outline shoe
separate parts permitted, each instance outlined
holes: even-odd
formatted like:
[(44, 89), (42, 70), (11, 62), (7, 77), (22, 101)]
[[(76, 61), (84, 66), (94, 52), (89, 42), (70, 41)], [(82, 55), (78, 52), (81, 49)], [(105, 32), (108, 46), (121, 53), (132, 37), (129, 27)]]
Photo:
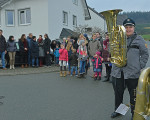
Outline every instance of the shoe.
[(77, 77), (78, 77), (78, 75), (74, 75)]
[(14, 65), (13, 64), (12, 69), (15, 69)]
[(69, 75), (72, 77), (74, 75)]
[(26, 64), (25, 67), (26, 68), (29, 66)]
[(63, 73), (64, 72), (60, 71), (60, 77), (63, 77)]
[(21, 68), (24, 68), (24, 65), (21, 65)]
[(67, 71), (64, 72), (64, 77), (68, 76), (67, 75)]
[(97, 77), (94, 77), (95, 82), (97, 79)]
[(12, 65), (10, 65), (10, 71), (12, 69)]
[(69, 75), (72, 73), (69, 71), (68, 74)]
[(111, 118), (115, 118), (121, 115), (121, 114), (114, 112), (111, 114)]
[(101, 78), (101, 77), (99, 77), (98, 79), (100, 82)]
[(3, 68), (3, 70), (7, 70), (7, 68)]
[(109, 80), (110, 79), (106, 79), (101, 82), (108, 82)]

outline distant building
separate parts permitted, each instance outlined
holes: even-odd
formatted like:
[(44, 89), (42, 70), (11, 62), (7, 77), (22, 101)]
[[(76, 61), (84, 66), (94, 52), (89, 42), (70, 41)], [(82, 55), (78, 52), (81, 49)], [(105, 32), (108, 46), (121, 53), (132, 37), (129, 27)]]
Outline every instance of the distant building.
[[(14, 35), (16, 39), (20, 38), (21, 34), (24, 34), (28, 35), (28, 33), (32, 33), (37, 36), (42, 34), (48, 33), (51, 40), (52, 39), (58, 39), (64, 28), (71, 30), (72, 30), (79, 25), (84, 25), (86, 20), (90, 20), (91, 18), (88, 7), (87, 6), (86, 0), (0, 0), (0, 27), (4, 32), (4, 36), (8, 39), (9, 35)], [(97, 25), (102, 24), (103, 24), (103, 20), (102, 22), (97, 22)], [(93, 24), (91, 23), (90, 23), (88, 24)]]

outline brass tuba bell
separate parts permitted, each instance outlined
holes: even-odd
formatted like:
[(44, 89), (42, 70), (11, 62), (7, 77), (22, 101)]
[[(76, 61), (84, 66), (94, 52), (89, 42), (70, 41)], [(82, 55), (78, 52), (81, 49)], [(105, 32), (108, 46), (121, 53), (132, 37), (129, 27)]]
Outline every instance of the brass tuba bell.
[(124, 26), (118, 25), (118, 26), (116, 25), (117, 17), (118, 13), (122, 11), (121, 9), (115, 9), (117, 10), (112, 10), (101, 12), (101, 13), (104, 17), (106, 21), (107, 25), (107, 27), (109, 38), (109, 47), (111, 55), (111, 60), (110, 58), (111, 63), (113, 63), (118, 67), (122, 67), (126, 65), (127, 59), (127, 43), (126, 34)]

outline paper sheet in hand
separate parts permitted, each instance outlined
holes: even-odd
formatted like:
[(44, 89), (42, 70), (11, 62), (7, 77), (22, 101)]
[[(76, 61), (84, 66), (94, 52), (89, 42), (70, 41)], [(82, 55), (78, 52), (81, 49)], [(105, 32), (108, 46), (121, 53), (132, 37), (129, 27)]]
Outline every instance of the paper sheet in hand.
[(123, 115), (125, 115), (129, 109), (129, 107), (123, 104), (120, 104), (120, 105), (115, 112), (119, 113)]

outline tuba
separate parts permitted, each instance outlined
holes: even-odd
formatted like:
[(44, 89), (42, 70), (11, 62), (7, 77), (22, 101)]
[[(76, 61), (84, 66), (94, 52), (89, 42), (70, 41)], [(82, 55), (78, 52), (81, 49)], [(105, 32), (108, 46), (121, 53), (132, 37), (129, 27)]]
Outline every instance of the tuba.
[(101, 12), (101, 13), (104, 17), (106, 21), (108, 34), (109, 36), (109, 49), (111, 50), (109, 50), (111, 54), (111, 60), (110, 58), (111, 63), (113, 63), (118, 67), (122, 67), (126, 65), (127, 59), (127, 43), (126, 34), (124, 26), (118, 25), (118, 26), (116, 25), (117, 21), (117, 17), (118, 13), (122, 11), (123, 10), (118, 9), (116, 10), (112, 10)]
[(133, 120), (146, 120), (149, 115), (150, 117), (150, 68), (146, 68), (148, 69), (143, 70), (139, 78), (138, 86), (137, 88), (136, 103), (135, 107)]

